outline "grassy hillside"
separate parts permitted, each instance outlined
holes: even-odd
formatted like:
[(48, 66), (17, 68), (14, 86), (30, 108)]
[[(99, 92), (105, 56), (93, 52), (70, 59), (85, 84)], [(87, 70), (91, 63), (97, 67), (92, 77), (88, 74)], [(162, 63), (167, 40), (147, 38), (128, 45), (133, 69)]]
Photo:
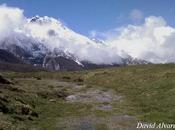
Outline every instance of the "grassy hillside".
[(69, 72), (34, 72), (28, 73), (6, 72), (1, 74), (12, 82), (14, 83), (9, 85), (0, 84), (0, 126), (3, 129), (24, 129), (24, 128), (40, 130), (67, 130), (71, 129), (80, 130), (91, 130), (93, 129), (98, 130), (129, 129), (134, 130), (138, 121), (147, 122), (156, 122), (175, 123), (175, 64), (166, 64), (164, 65), (148, 65), (101, 69), (89, 71)]

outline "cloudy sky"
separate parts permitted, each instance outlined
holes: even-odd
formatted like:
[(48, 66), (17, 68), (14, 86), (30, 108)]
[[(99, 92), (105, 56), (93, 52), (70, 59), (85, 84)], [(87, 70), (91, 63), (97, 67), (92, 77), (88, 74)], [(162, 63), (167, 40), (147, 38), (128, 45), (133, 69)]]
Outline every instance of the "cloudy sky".
[[(115, 62), (119, 55), (123, 55), (128, 54), (134, 58), (143, 59), (155, 63), (160, 63), (175, 62), (175, 6), (175, 0), (43, 0), (0, 0), (0, 29), (1, 39), (11, 34), (14, 30), (18, 32), (29, 30), (30, 33), (53, 42), (54, 47), (62, 45), (62, 46), (69, 45), (69, 50), (80, 57), (82, 56), (89, 60), (95, 62), (95, 61), (111, 63)], [(74, 31), (82, 35), (73, 34), (76, 42), (60, 42), (60, 38), (55, 37), (51, 38), (45, 35), (49, 29), (47, 27), (38, 25), (33, 28), (33, 26), (27, 24), (25, 20), (35, 15), (52, 17), (59, 20)], [(86, 37), (100, 39), (103, 40), (105, 45), (96, 45), (91, 41), (91, 45), (82, 44), (83, 41), (89, 41)], [(58, 27), (49, 25), (53, 30)], [(56, 30), (60, 33), (59, 29)], [(63, 30), (63, 36), (65, 34)], [(83, 52), (78, 54), (77, 52)], [(85, 35), (88, 37), (81, 36)], [(95, 54), (97, 58), (94, 57)]]
[(0, 4), (6, 3), (9, 6), (13, 6), (18, 7), (25, 10), (24, 15), (28, 17), (31, 17), (37, 14), (41, 16), (45, 16), (45, 15), (63, 20), (68, 26), (77, 32), (88, 36), (90, 32), (94, 30), (99, 31), (104, 31), (121, 26), (129, 24), (138, 24), (143, 22), (144, 18), (152, 15), (157, 16), (161, 16), (166, 19), (167, 23), (172, 26), (175, 26), (175, 0), (0, 0)]

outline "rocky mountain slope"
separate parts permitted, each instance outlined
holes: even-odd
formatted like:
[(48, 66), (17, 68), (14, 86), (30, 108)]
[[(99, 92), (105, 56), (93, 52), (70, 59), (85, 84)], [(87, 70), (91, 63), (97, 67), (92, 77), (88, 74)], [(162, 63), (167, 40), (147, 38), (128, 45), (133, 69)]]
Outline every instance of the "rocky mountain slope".
[(0, 50), (0, 62), (5, 62), (14, 63), (18, 64), (16, 63), (22, 63), (22, 61), (18, 58), (16, 57), (11, 53), (5, 50), (1, 49)]
[[(143, 60), (135, 59), (129, 56), (122, 57), (116, 53), (111, 53), (110, 50), (106, 50), (106, 46), (104, 42), (100, 42), (99, 40), (90, 39), (73, 31), (67, 27), (61, 22), (53, 18), (47, 17), (48, 16), (42, 17), (37, 16), (27, 20), (26, 24), (23, 25), (23, 27), (15, 29), (13, 33), (7, 37), (0, 41), (0, 49), (5, 51), (0, 51), (0, 60), (1, 61), (5, 60), (7, 62), (12, 63), (17, 62), (21, 62), (35, 66), (43, 67), (49, 70), (55, 71), (62, 70), (74, 70), (91, 69), (112, 66), (134, 65), (137, 64), (147, 64), (149, 63)], [(1, 57), (7, 57), (9, 58), (2, 59)], [(14, 55), (12, 59), (10, 53)]]
[(36, 67), (30, 64), (24, 63), (23, 60), (15, 56), (15, 55), (8, 51), (0, 49), (0, 71), (10, 71), (23, 72), (38, 71), (44, 71), (44, 68), (38, 67)]

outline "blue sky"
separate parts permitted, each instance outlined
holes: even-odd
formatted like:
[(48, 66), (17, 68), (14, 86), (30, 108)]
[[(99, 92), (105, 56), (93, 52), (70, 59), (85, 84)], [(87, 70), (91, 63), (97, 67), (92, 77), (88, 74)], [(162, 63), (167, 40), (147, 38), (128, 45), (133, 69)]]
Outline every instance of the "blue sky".
[[(18, 7), (25, 10), (24, 11), (25, 16), (30, 17), (37, 15), (41, 16), (45, 16), (45, 15), (60, 19), (66, 23), (68, 27), (69, 27), (75, 31), (88, 36), (90, 31), (95, 30), (103, 32), (117, 27), (129, 24), (138, 24), (142, 22), (144, 18), (151, 15), (158, 16), (162, 16), (167, 21), (170, 26), (175, 26), (175, 0), (0, 0), (0, 4), (6, 3), (9, 6), (13, 6)], [(136, 10), (136, 21), (131, 18), (132, 10)]]

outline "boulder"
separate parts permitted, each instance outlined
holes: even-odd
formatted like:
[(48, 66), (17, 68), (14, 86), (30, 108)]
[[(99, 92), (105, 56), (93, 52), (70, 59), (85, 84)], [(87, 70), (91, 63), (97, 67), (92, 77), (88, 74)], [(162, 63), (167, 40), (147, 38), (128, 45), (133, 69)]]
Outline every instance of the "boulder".
[(0, 75), (0, 84), (11, 84), (13, 83), (9, 81)]

